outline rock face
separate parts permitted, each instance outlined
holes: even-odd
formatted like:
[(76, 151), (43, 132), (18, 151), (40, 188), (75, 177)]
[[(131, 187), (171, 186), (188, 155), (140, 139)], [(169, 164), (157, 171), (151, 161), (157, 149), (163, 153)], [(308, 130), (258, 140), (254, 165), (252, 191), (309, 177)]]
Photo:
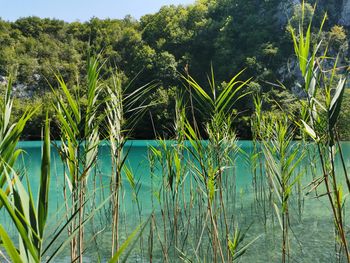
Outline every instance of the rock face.
[(7, 81), (8, 82), (6, 77), (5, 76), (1, 76), (0, 74), (0, 85), (4, 85), (3, 86), (7, 85)]
[[(13, 83), (12, 86), (12, 95), (18, 98), (33, 98), (35, 93), (36, 85), (34, 84), (30, 86), (20, 83)], [(8, 86), (8, 78), (4, 76), (0, 75), (0, 87), (5, 87), (7, 84)], [(33, 76), (35, 80), (39, 80), (41, 75), (35, 74)]]
[(288, 19), (292, 16), (293, 12), (293, 7), (296, 5), (300, 4), (300, 0), (283, 0), (285, 1), (281, 1), (277, 8), (276, 18), (278, 23), (281, 28), (285, 27), (288, 22)]
[(346, 26), (350, 26), (350, 0), (343, 0), (343, 3), (341, 15), (339, 22), (341, 25)]
[[(346, 27), (350, 27), (350, 0), (338, 0), (340, 1), (336, 1), (331, 5), (334, 5), (334, 9), (332, 14), (331, 15), (335, 18), (334, 22)], [(276, 17), (279, 25), (282, 27), (284, 27), (288, 21), (288, 19), (292, 14), (293, 10), (293, 6), (294, 6), (301, 3), (301, 1), (299, 0), (282, 0), (278, 6), (277, 7)], [(318, 3), (318, 8), (322, 8), (327, 5), (327, 1), (330, 1), (328, 0), (319, 0)]]

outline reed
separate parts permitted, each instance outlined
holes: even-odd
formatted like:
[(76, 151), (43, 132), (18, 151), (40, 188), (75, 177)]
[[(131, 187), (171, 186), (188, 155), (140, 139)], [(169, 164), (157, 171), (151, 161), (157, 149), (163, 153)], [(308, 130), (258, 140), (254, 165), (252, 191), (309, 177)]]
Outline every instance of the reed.
[[(295, 52), (298, 59), (300, 70), (304, 79), (304, 90), (307, 97), (306, 111), (300, 124), (304, 132), (315, 142), (322, 171), (323, 176), (320, 180), (324, 185), (326, 190), (320, 196), (327, 196), (331, 209), (334, 221), (336, 231), (340, 245), (340, 250), (344, 252), (348, 263), (350, 260), (350, 256), (346, 234), (344, 212), (345, 207), (344, 202), (343, 188), (339, 183), (339, 174), (335, 168), (335, 163), (336, 155), (339, 155), (343, 167), (345, 167), (344, 158), (341, 151), (338, 137), (337, 136), (337, 122), (341, 108), (342, 97), (345, 88), (346, 76), (340, 76), (339, 80), (335, 80), (338, 73), (337, 64), (338, 58), (334, 59), (327, 56), (327, 47), (324, 52), (320, 50), (320, 43), (316, 41), (312, 47), (311, 21), (307, 29), (306, 34), (304, 34), (304, 29), (300, 25), (298, 33), (291, 29)], [(345, 168), (343, 174), (348, 190), (350, 185), (348, 175)], [(320, 27), (320, 33), (326, 19), (326, 15)], [(304, 4), (303, 9), (302, 21), (304, 17)], [(320, 185), (317, 183), (315, 189)], [(303, 20), (300, 24), (303, 25)]]
[[(153, 220), (149, 237), (149, 247), (153, 250), (156, 235), (163, 259), (167, 263), (174, 259), (178, 259), (182, 261), (199, 261), (203, 260), (216, 262), (237, 260), (246, 251), (253, 241), (244, 246), (245, 232), (239, 230), (235, 222), (235, 163), (238, 153), (236, 135), (231, 121), (234, 117), (234, 102), (248, 94), (243, 91), (248, 81), (238, 81), (241, 72), (233, 78), (225, 88), (221, 89), (216, 85), (213, 70), (210, 77), (208, 93), (190, 76), (183, 77), (191, 91), (190, 96), (206, 111), (204, 126), (208, 140), (198, 133), (198, 123), (192, 119), (192, 125), (187, 118), (187, 114), (199, 110), (192, 108), (193, 103), (190, 103), (190, 110), (186, 106), (185, 96), (178, 95), (175, 103), (174, 140), (170, 141), (158, 140), (158, 145), (150, 148), (149, 157), (152, 179), (156, 170), (160, 171), (159, 191), (153, 188), (157, 188), (156, 180), (152, 180), (152, 193), (156, 192), (155, 204), (152, 197), (152, 207), (159, 206), (159, 214), (153, 213)], [(189, 253), (189, 248), (194, 254)], [(149, 256), (153, 259), (153, 255)]]
[[(65, 165), (64, 181), (65, 183), (64, 194), (67, 212), (72, 208), (71, 214), (79, 213), (78, 218), (74, 218), (70, 223), (68, 233), (70, 237), (78, 227), (80, 233), (72, 239), (70, 244), (71, 248), (71, 261), (75, 261), (84, 262), (82, 257), (84, 250), (84, 231), (85, 213), (84, 208), (86, 201), (86, 195), (88, 178), (96, 164), (99, 141), (99, 132), (100, 120), (97, 114), (100, 102), (98, 98), (101, 86), (99, 82), (99, 76), (100, 66), (96, 58), (91, 58), (88, 64), (87, 71), (86, 88), (78, 86), (75, 93), (69, 89), (61, 76), (56, 75), (57, 80), (63, 94), (63, 96), (57, 91), (52, 88), (57, 100), (57, 104), (53, 105), (55, 109), (57, 118), (59, 122), (61, 140), (59, 148), (59, 153), (62, 161)], [(86, 99), (86, 105), (83, 105), (82, 97)]]
[[(60, 144), (52, 143), (58, 151), (64, 168), (63, 205), (63, 218), (56, 223), (51, 233), (47, 230), (48, 223), (51, 150), (49, 117), (45, 121), (38, 201), (33, 197), (29, 175), (22, 178), (16, 169), (17, 160), (22, 151), (17, 148), (21, 133), (34, 111), (27, 111), (19, 121), (10, 125), (12, 104), (10, 80), (0, 110), (0, 209), (8, 214), (19, 236), (18, 244), (12, 240), (4, 226), (0, 224), (0, 256), (7, 262), (35, 262), (52, 261), (69, 245), (71, 262), (83, 262), (88, 245), (86, 226), (103, 207), (107, 213), (98, 217), (102, 224), (107, 224), (112, 236), (108, 245), (109, 262), (125, 262), (135, 247), (139, 248), (134, 256), (140, 261), (229, 262), (240, 261), (250, 248), (260, 237), (260, 231), (264, 232), (267, 245), (259, 243), (280, 262), (292, 262), (299, 251), (295, 243), (303, 246), (301, 234), (293, 230), (303, 224), (304, 197), (311, 195), (318, 199), (327, 198), (334, 224), (336, 259), (350, 261), (346, 215), (346, 196), (350, 191), (350, 179), (348, 175), (347, 159), (340, 144), (337, 127), (347, 75), (337, 67), (338, 59), (331, 59), (321, 47), (319, 39), (324, 21), (318, 34), (312, 34), (311, 21), (304, 32), (304, 5), (298, 30), (290, 28), (299, 68), (303, 78), (304, 98), (298, 98), (301, 112), (295, 113), (284, 112), (282, 106), (275, 112), (264, 111), (264, 100), (260, 94), (253, 95), (254, 111), (251, 122), (253, 141), (252, 153), (240, 149), (234, 125), (237, 114), (235, 104), (250, 94), (247, 87), (251, 79), (242, 80), (243, 70), (224, 85), (218, 85), (212, 68), (206, 86), (201, 85), (187, 73), (182, 78), (186, 90), (176, 96), (172, 141), (159, 137), (156, 146), (149, 147), (148, 155), (150, 183), (149, 198), (151, 205), (150, 215), (144, 212), (138, 192), (144, 187), (143, 178), (134, 172), (128, 161), (131, 148), (126, 147), (136, 125), (150, 105), (146, 98), (157, 85), (151, 83), (133, 89), (133, 81), (126, 85), (117, 71), (106, 82), (102, 73), (105, 65), (97, 58), (89, 58), (86, 78), (82, 86), (68, 87), (61, 75), (56, 76), (59, 89), (52, 88), (56, 99), (54, 106), (60, 134)], [(104, 139), (108, 142), (111, 159), (111, 172), (108, 184), (110, 195), (106, 198), (98, 198), (95, 193), (100, 190), (91, 177), (97, 177), (99, 149)], [(247, 186), (247, 191), (237, 188), (237, 178), (246, 174), (237, 173), (238, 161), (244, 155), (252, 175), (251, 185)], [(137, 214), (124, 208), (132, 201)], [(129, 221), (139, 224), (132, 232), (128, 226)], [(102, 229), (93, 233), (96, 245), (98, 234), (106, 232)], [(126, 194), (125, 181), (130, 185), (130, 195)], [(280, 252), (276, 252), (269, 242), (276, 243)], [(195, 119), (200, 113), (203, 123)]]
[[(140, 119), (144, 114), (149, 105), (144, 99), (145, 95), (157, 86), (153, 82), (132, 90), (131, 90), (133, 82), (131, 82), (127, 85), (123, 86), (121, 76), (116, 72), (112, 77), (112, 83), (107, 85), (107, 92), (105, 105), (105, 109), (107, 133), (107, 138), (109, 142), (111, 153), (112, 174), (110, 184), (110, 189), (112, 196), (111, 202), (112, 206), (112, 234), (111, 255), (113, 257), (119, 246), (119, 222), (120, 214), (122, 178), (124, 173), (134, 192), (134, 199), (138, 204), (136, 186), (133, 174), (126, 164), (127, 157), (130, 149), (125, 149), (125, 145), (132, 133), (135, 126)], [(138, 207), (140, 220), (141, 222), (141, 212), (139, 204)]]
[(282, 114), (277, 118), (267, 118), (265, 121), (266, 129), (264, 139), (262, 142), (262, 149), (266, 163), (266, 174), (269, 185), (273, 194), (272, 203), (275, 210), (282, 233), (282, 258), (281, 262), (287, 262), (290, 258), (290, 244), (289, 240), (290, 218), (290, 201), (294, 187), (297, 187), (303, 174), (302, 172), (297, 172), (297, 169), (304, 157), (304, 152), (298, 147), (298, 143), (294, 143), (293, 139), (295, 135), (287, 117)]
[[(42, 160), (38, 197), (33, 197), (29, 177), (24, 172), (26, 181), (24, 185), (15, 167), (16, 160), (23, 150), (17, 148), (17, 143), (26, 123), (35, 111), (27, 111), (17, 123), (9, 124), (13, 100), (10, 95), (11, 89), (11, 80), (9, 84), (1, 108), (2, 112), (0, 121), (1, 133), (1, 176), (3, 189), (0, 189), (0, 206), (7, 212), (19, 235), (19, 247), (11, 238), (2, 225), (0, 225), (0, 244), (5, 250), (7, 254), (1, 253), (2, 258), (8, 262), (51, 262), (70, 243), (71, 262), (83, 262), (84, 244), (84, 227), (94, 216), (111, 198), (110, 196), (102, 200), (94, 207), (87, 206), (88, 200), (95, 197), (96, 187), (88, 192), (88, 179), (97, 163), (98, 146), (100, 145), (99, 134), (100, 119), (98, 113), (101, 104), (99, 98), (101, 87), (99, 83), (99, 73), (100, 69), (98, 59), (91, 58), (87, 72), (87, 89), (78, 88), (76, 94), (72, 94), (61, 77), (57, 75), (57, 79), (64, 97), (60, 95), (59, 91), (54, 90), (58, 102), (54, 107), (59, 121), (61, 134), (61, 145), (54, 144), (65, 166), (64, 181), (68, 186), (69, 193), (68, 195), (66, 187), (63, 188), (65, 213), (61, 214), (61, 208), (53, 218), (48, 219), (49, 205), (51, 143), (50, 138), (50, 128), (48, 115), (46, 119), (43, 139)], [(124, 254), (124, 260), (126, 260), (135, 244), (140, 237), (148, 221), (141, 223), (123, 243), (110, 260), (110, 262), (115, 262)], [(48, 223), (57, 220), (57, 216), (63, 219), (53, 223), (55, 227), (44, 236)], [(81, 101), (79, 96), (86, 96), (86, 105)], [(68, 238), (63, 239), (64, 234), (68, 229)], [(129, 172), (128, 176), (132, 185), (132, 177)]]
[(251, 120), (251, 127), (253, 139), (253, 151), (250, 153), (245, 153), (248, 155), (247, 158), (248, 164), (252, 171), (252, 184), (254, 193), (254, 197), (255, 209), (257, 215), (261, 217), (264, 227), (266, 233), (267, 230), (267, 225), (270, 209), (271, 200), (272, 194), (271, 189), (268, 184), (264, 171), (265, 161), (261, 145), (261, 142), (265, 139), (264, 132), (264, 113), (262, 110), (263, 105), (263, 101), (260, 94), (254, 94), (253, 97), (254, 106), (255, 110)]
[(0, 188), (0, 199), (4, 209), (8, 214), (18, 233), (19, 242), (14, 242), (6, 231), (2, 225), (0, 225), (0, 231), (1, 243), (8, 255), (1, 254), (6, 262), (30, 262), (28, 263), (50, 262), (54, 260), (57, 256), (69, 243), (78, 233), (79, 228), (74, 229), (73, 234), (69, 236), (67, 240), (62, 240), (67, 229), (69, 222), (78, 217), (78, 213), (67, 213), (68, 223), (60, 223), (54, 229), (54, 233), (46, 233), (49, 224), (58, 224), (48, 217), (49, 211), (49, 193), (51, 178), (50, 172), (51, 162), (51, 157), (49, 121), (48, 116), (45, 123), (43, 139), (41, 169), (38, 196), (34, 198), (28, 176), (26, 176), (26, 181), (24, 185), (14, 168), (8, 167), (10, 173), (5, 172), (7, 179), (7, 184), (10, 190), (11, 196)]
[(4, 189), (5, 185), (7, 181), (7, 174), (10, 174), (12, 168), (13, 168), (16, 161), (22, 152), (21, 150), (17, 148), (17, 145), (23, 130), (27, 122), (35, 112), (37, 109), (27, 110), (23, 115), (18, 121), (11, 124), (12, 107), (13, 103), (13, 99), (11, 95), (12, 89), (12, 78), (10, 75), (7, 85), (5, 94), (0, 104), (0, 167), (0, 188), (5, 190), (6, 195), (10, 193), (10, 188)]
[[(18, 250), (4, 229), (0, 224), (0, 234), (4, 247), (10, 258), (14, 262), (40, 262), (44, 253), (48, 248), (44, 249), (43, 246), (44, 231), (48, 214), (48, 191), (50, 183), (50, 149), (49, 127), (48, 120), (46, 122), (44, 140), (40, 182), (38, 202), (35, 206), (35, 200), (31, 192), (30, 184), (27, 192), (15, 171), (10, 167), (4, 172), (8, 186), (12, 195), (8, 197), (4, 190), (0, 189), (0, 197), (2, 205), (9, 215), (14, 223), (19, 235), (19, 246)], [(27, 177), (27, 184), (29, 182)], [(51, 257), (55, 255), (54, 253)]]
[[(187, 207), (184, 199), (183, 212), (172, 213), (174, 217), (172, 226), (177, 229), (176, 222), (181, 221), (176, 217), (181, 214), (195, 216), (195, 224), (191, 226), (190, 221), (183, 220), (188, 223), (188, 227), (184, 232), (186, 237), (189, 232), (193, 234), (200, 233), (194, 246), (196, 259), (203, 258), (203, 252), (208, 256), (208, 260), (219, 261), (231, 260), (232, 254), (231, 232), (234, 227), (226, 209), (226, 202), (229, 195), (225, 196), (227, 181), (234, 182), (234, 163), (237, 152), (236, 138), (231, 121), (233, 117), (233, 108), (234, 102), (245, 96), (245, 92), (238, 94), (248, 81), (238, 81), (239, 72), (220, 93), (215, 83), (214, 74), (212, 70), (209, 83), (211, 93), (207, 93), (192, 77), (185, 77), (186, 82), (195, 94), (194, 98), (205, 110), (207, 120), (205, 126), (206, 134), (209, 139), (206, 143), (198, 132), (198, 129), (193, 127), (185, 118), (183, 111), (178, 101), (177, 118), (175, 124), (177, 140), (179, 140), (174, 149), (175, 153), (165, 154), (166, 171), (168, 180), (167, 185), (173, 198), (177, 197), (179, 185), (178, 181), (182, 182), (181, 188), (186, 190), (186, 182), (190, 191), (187, 203)], [(184, 155), (182, 151), (178, 152), (183, 146), (181, 137), (187, 139), (190, 145), (184, 148), (189, 155), (187, 166), (180, 165), (181, 161), (178, 156)], [(203, 246), (207, 244), (203, 239), (203, 233), (207, 233), (211, 244), (212, 254), (208, 255)], [(180, 250), (180, 258), (187, 258), (186, 253)], [(179, 167), (187, 167), (183, 172)], [(167, 204), (166, 196), (163, 203)], [(192, 175), (188, 179), (187, 174)], [(191, 182), (193, 177), (194, 186)], [(175, 234), (175, 245), (177, 236)]]

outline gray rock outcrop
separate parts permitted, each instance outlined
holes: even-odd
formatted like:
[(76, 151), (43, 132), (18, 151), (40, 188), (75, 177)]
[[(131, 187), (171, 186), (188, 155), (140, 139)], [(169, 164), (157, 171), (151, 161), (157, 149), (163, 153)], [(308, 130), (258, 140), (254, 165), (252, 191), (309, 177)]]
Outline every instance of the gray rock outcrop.
[(281, 1), (277, 8), (277, 11), (276, 16), (279, 26), (282, 28), (286, 25), (293, 14), (293, 10), (294, 6), (300, 4), (300, 1), (298, 0), (283, 0), (285, 1)]
[(350, 0), (343, 0), (342, 10), (341, 15), (339, 22), (341, 25), (346, 26), (350, 26)]

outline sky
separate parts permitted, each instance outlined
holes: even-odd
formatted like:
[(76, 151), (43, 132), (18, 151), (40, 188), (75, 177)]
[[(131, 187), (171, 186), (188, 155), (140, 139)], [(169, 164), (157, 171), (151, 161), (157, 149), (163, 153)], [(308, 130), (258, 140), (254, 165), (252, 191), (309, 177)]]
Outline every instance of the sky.
[(91, 17), (106, 18), (123, 18), (127, 15), (130, 15), (137, 19), (138, 19), (143, 15), (157, 12), (161, 6), (175, 4), (175, 5), (182, 4), (184, 5), (194, 3), (196, 0), (0, 0), (0, 17), (5, 20), (14, 21), (20, 17), (35, 16), (46, 18), (46, 17), (64, 20), (68, 22), (77, 21), (88, 21)]

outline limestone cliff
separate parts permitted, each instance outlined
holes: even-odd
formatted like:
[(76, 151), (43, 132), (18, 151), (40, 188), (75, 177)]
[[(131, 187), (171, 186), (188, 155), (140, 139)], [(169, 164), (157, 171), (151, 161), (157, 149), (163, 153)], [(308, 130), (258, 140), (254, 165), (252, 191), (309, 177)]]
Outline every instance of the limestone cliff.
[(339, 22), (342, 25), (346, 26), (350, 26), (350, 0), (343, 0), (343, 2), (341, 14)]
[[(328, 0), (319, 0), (317, 5), (317, 9), (327, 11), (331, 23), (342, 25), (346, 27), (350, 27), (350, 0), (335, 0), (331, 2)], [(293, 6), (300, 4), (301, 0), (282, 0), (277, 7), (277, 11), (276, 16), (278, 22), (281, 27), (285, 26), (293, 11)], [(312, 2), (311, 0), (307, 2)]]

